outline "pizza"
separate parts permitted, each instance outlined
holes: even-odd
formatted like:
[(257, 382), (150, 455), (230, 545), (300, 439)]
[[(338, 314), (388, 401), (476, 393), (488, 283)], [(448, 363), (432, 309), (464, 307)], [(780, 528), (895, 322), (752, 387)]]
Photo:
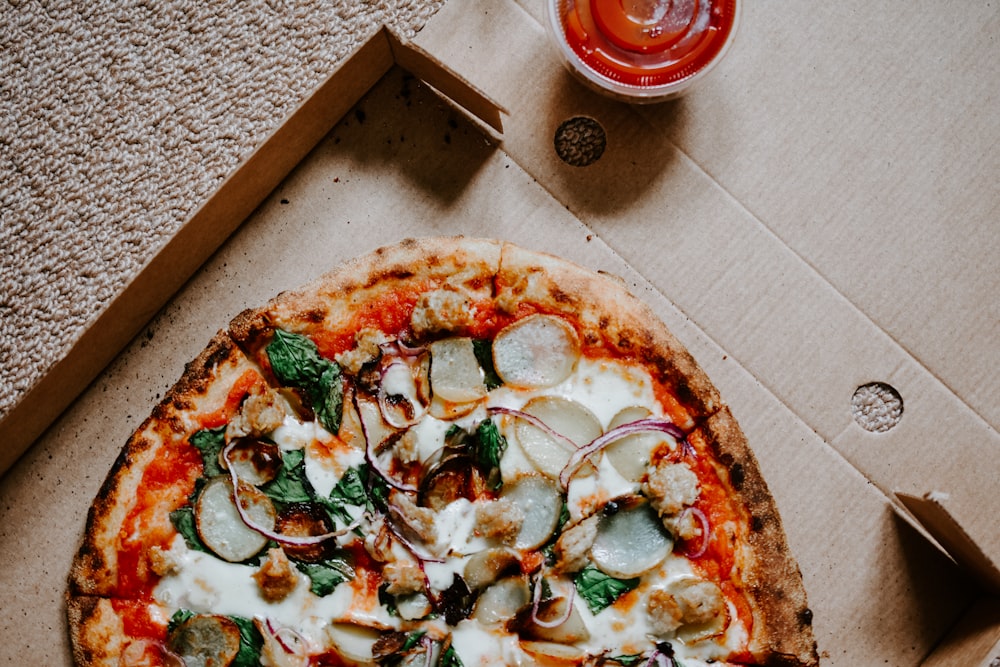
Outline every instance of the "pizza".
[(706, 375), (654, 314), (615, 278), (504, 242), (457, 237), (409, 240), (351, 261), (298, 290), (282, 293), (262, 308), (246, 310), (215, 336), (125, 445), (93, 503), (69, 577), (66, 608), (76, 665), (203, 667), (574, 665), (697, 667), (708, 665), (818, 665), (806, 594), (771, 495), (742, 432)]

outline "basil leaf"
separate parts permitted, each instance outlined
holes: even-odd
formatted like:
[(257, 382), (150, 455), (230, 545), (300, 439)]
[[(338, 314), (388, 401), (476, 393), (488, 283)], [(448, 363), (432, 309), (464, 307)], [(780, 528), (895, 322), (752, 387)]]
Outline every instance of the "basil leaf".
[(306, 502), (312, 500), (316, 495), (306, 476), (304, 454), (304, 450), (292, 450), (282, 453), (283, 464), (274, 479), (261, 486), (260, 489), (271, 499), (280, 503), (287, 503)]
[(339, 365), (320, 356), (318, 349), (313, 341), (305, 336), (276, 329), (272, 340), (265, 349), (273, 371), (278, 380), (284, 385), (295, 387), (305, 390), (320, 422), (327, 430), (334, 434), (339, 431), (342, 418), (343, 400), (343, 381)]
[(586, 602), (592, 613), (597, 614), (615, 602), (619, 597), (637, 587), (640, 581), (639, 577), (623, 580), (614, 578), (604, 573), (591, 564), (573, 577), (578, 593)]
[(440, 667), (464, 667), (455, 650), (453, 645), (449, 645), (449, 647), (444, 651), (439, 660), (438, 665)]
[(484, 383), (488, 391), (492, 390), (504, 384), (503, 381), (496, 372), (492, 356), (492, 341), (487, 339), (473, 339), (473, 346), (474, 353), (480, 366), (484, 372)]
[(372, 504), (367, 495), (364, 484), (362, 467), (358, 466), (347, 470), (331, 491), (329, 499), (321, 499), (322, 503), (333, 516), (341, 520), (345, 524), (350, 524), (354, 520), (350, 513), (346, 510), (345, 506), (353, 506), (373, 510)]
[(648, 656), (637, 653), (635, 654), (630, 654), (607, 657), (605, 660), (616, 662), (624, 667), (633, 667), (643, 662), (647, 662), (649, 660)]
[(400, 648), (398, 653), (402, 653), (411, 649), (417, 646), (422, 638), (427, 632), (422, 630), (417, 630), (408, 635), (406, 639)]
[(236, 623), (240, 631), (240, 646), (237, 654), (231, 665), (235, 667), (257, 667), (260, 663), (261, 651), (263, 644), (263, 638), (250, 619), (236, 616), (229, 616), (230, 619)]
[(322, 597), (328, 595), (333, 592), (336, 586), (345, 581), (352, 580), (355, 575), (354, 569), (346, 559), (338, 558), (333, 558), (317, 563), (311, 563), (295, 562), (296, 568), (308, 576), (311, 582), (310, 589), (315, 595)]
[(225, 433), (226, 427), (222, 426), (215, 429), (206, 429), (200, 430), (191, 435), (189, 439), (190, 444), (198, 449), (202, 457), (204, 466), (203, 477), (213, 477), (224, 473), (219, 460), (219, 455), (225, 445)]
[(175, 528), (183, 537), (187, 545), (190, 549), (212, 554), (213, 552), (207, 548), (201, 540), (197, 530), (193, 506), (185, 506), (171, 512), (169, 516), (171, 522)]
[(177, 627), (193, 617), (195, 613), (186, 609), (178, 609), (171, 617), (168, 623), (167, 630), (168, 634), (173, 632)]
[(501, 459), (507, 447), (507, 442), (492, 419), (486, 419), (479, 424), (476, 434), (478, 443), (475, 452), (478, 463), (487, 471), (490, 478), (492, 490), (497, 490), (502, 484), (499, 473)]

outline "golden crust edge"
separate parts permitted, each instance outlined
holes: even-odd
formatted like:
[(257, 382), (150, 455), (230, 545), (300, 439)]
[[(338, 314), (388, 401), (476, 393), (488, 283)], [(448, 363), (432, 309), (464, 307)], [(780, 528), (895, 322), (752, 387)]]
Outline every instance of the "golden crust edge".
[(65, 600), (69, 629), (70, 646), (75, 667), (118, 667), (120, 660), (124, 631), (121, 619), (114, 610), (109, 599), (86, 595), (78, 595), (67, 593)]
[(724, 407), (707, 419), (689, 438), (703, 441), (696, 446), (708, 446), (726, 468), (726, 480), (736, 497), (749, 513), (747, 542), (743, 554), (742, 575), (754, 615), (754, 626), (751, 636), (751, 652), (760, 667), (814, 667), (819, 664), (816, 644), (811, 624), (812, 616), (799, 567), (789, 548), (781, 517), (773, 497), (760, 471), (758, 462), (743, 433), (728, 407)]
[(68, 587), (71, 594), (111, 597), (117, 589), (116, 537), (134, 498), (134, 490), (159, 449), (166, 445), (165, 436), (182, 436), (186, 430), (182, 414), (210, 389), (220, 364), (237, 361), (243, 356), (226, 332), (219, 331), (197, 357), (186, 365), (180, 378), (154, 408), (151, 414), (130, 437), (116, 458), (89, 509), (79, 548), (72, 561), (68, 578)]
[(500, 262), (502, 242), (490, 239), (460, 236), (408, 238), (396, 244), (380, 247), (367, 254), (352, 258), (304, 285), (281, 293), (261, 307), (248, 309), (237, 315), (230, 323), (229, 332), (235, 342), (248, 352), (260, 344), (260, 338), (272, 325), (303, 335), (328, 325), (349, 313), (350, 308), (380, 293), (387, 293), (414, 283), (427, 283), (427, 289), (448, 286), (462, 290), (473, 296), (492, 296), (494, 278)]

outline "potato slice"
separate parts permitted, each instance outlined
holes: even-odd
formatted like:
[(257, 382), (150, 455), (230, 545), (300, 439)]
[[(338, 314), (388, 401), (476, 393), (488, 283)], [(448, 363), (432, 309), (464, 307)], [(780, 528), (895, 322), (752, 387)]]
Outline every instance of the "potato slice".
[(222, 667), (230, 665), (235, 659), (240, 647), (240, 630), (236, 623), (227, 617), (215, 615), (195, 615), (176, 627), (168, 639), (168, 648), (182, 658), (186, 667)]
[(434, 396), (451, 403), (465, 403), (477, 401), (486, 396), (486, 389), (483, 379), (483, 373), (475, 354), (472, 339), (464, 337), (454, 337), (436, 341), (430, 344), (431, 361), (430, 372), (431, 389)]
[(531, 603), (530, 588), (525, 578), (520, 576), (504, 578), (485, 589), (478, 598), (473, 611), (473, 617), (481, 623), (489, 625), (500, 623), (512, 618), (523, 608)]
[(540, 667), (568, 667), (580, 665), (584, 657), (582, 649), (569, 645), (544, 641), (520, 641), (520, 647), (533, 658), (534, 664)]
[[(588, 640), (590, 633), (572, 599), (567, 597), (559, 597), (540, 601), (534, 617), (530, 608), (522, 610), (514, 622), (520, 636), (526, 639), (571, 644)], [(559, 623), (551, 627), (546, 626), (553, 623)], [(544, 624), (536, 623), (535, 618)]]
[(541, 475), (528, 474), (504, 485), (501, 496), (514, 502), (523, 513), (524, 520), (513, 546), (518, 549), (535, 549), (547, 542), (554, 532), (562, 509), (563, 498), (558, 486), (555, 482)]
[[(653, 452), (658, 446), (668, 438), (665, 434), (657, 432), (645, 432), (626, 436), (608, 445), (604, 450), (605, 455), (616, 470), (625, 478), (633, 482), (639, 482), (645, 474)], [(652, 413), (645, 407), (634, 406), (623, 409), (613, 417), (608, 427), (609, 431), (619, 426), (650, 417)]]
[[(580, 403), (557, 396), (541, 396), (530, 400), (521, 411), (537, 418), (562, 438), (555, 437), (524, 419), (517, 420), (515, 433), (522, 449), (536, 469), (556, 480), (575, 451), (574, 445), (578, 448), (591, 442), (602, 434), (600, 422), (594, 414)], [(577, 475), (586, 475), (587, 471), (581, 470)]]
[(541, 388), (554, 386), (567, 378), (573, 371), (580, 357), (579, 342), (575, 331), (563, 320), (554, 316), (538, 314), (522, 319), (506, 327), (495, 337), (492, 347), (493, 362), (497, 374), (506, 384), (528, 388)]
[(474, 554), (466, 561), (462, 576), (471, 590), (479, 590), (493, 583), (505, 573), (520, 569), (520, 563), (517, 553), (512, 549), (505, 547), (495, 547), (482, 550)]
[[(226, 476), (218, 476), (211, 479), (200, 492), (195, 507), (196, 528), (203, 543), (219, 557), (230, 562), (241, 562), (260, 552), (267, 544), (268, 538), (245, 524), (237, 509), (231, 479)], [(256, 488), (248, 484), (240, 483), (240, 494), (242, 505), (252, 521), (267, 530), (273, 530), (276, 519), (276, 511), (270, 499)]]
[(380, 630), (350, 623), (340, 623), (334, 622), (326, 626), (325, 633), (327, 639), (341, 657), (353, 662), (367, 665), (374, 664), (372, 648), (383, 633)]
[(602, 518), (598, 526), (598, 532), (591, 549), (592, 560), (599, 569), (610, 576), (624, 579), (638, 576), (658, 565), (670, 552), (673, 546), (673, 540), (663, 525), (654, 509), (645, 501), (637, 505), (625, 508)]

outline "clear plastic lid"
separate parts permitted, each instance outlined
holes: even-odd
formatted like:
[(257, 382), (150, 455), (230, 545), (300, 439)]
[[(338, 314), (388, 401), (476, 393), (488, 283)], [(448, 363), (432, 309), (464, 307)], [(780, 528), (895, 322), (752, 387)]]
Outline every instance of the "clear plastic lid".
[(593, 87), (618, 98), (636, 102), (654, 102), (676, 97), (712, 69), (728, 50), (735, 34), (740, 11), (739, 0), (549, 0), (548, 7), (550, 30), (562, 58), (571, 71)]

